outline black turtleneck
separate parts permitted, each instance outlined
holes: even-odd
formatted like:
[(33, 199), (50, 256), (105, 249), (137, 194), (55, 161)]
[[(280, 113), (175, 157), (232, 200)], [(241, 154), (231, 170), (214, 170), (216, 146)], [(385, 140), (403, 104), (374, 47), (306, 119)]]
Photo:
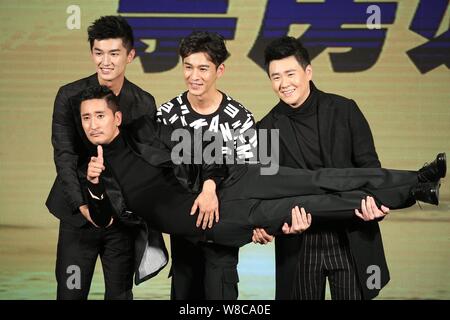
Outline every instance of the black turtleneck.
[(324, 166), (321, 156), (319, 136), (318, 125), (318, 97), (317, 90), (312, 82), (310, 82), (310, 93), (307, 99), (299, 107), (294, 108), (282, 101), (277, 105), (277, 111), (287, 116), (289, 119), (295, 134), (296, 142), (300, 149), (306, 166), (306, 169), (315, 170)]
[(149, 226), (154, 228), (163, 232), (174, 231), (182, 235), (194, 235), (199, 234), (200, 230), (195, 227), (195, 222), (196, 216), (190, 216), (190, 210), (194, 202), (197, 195), (190, 193), (183, 188), (176, 178), (171, 168), (160, 168), (151, 165), (131, 150), (123, 137), (120, 133), (109, 145), (103, 146), (105, 167), (113, 176), (121, 187), (123, 196), (128, 210), (136, 213), (145, 219), (149, 224)]

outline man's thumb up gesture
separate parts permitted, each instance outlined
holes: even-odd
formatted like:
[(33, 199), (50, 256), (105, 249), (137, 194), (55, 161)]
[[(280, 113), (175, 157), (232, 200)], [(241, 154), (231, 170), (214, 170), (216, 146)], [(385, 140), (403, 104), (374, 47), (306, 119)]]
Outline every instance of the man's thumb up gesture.
[(91, 157), (91, 159), (88, 165), (87, 176), (87, 180), (92, 183), (94, 184), (98, 184), (99, 182), (99, 178), (103, 170), (105, 170), (104, 163), (103, 154), (103, 150), (101, 145), (97, 145), (97, 153), (98, 153), (97, 157)]

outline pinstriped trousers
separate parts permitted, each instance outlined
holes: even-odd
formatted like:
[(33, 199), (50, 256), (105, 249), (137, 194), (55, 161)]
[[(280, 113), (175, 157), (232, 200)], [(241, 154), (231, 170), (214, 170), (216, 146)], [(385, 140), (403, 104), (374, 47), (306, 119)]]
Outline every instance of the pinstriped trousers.
[(353, 263), (348, 242), (344, 233), (328, 230), (312, 231), (303, 233), (303, 254), (299, 255), (299, 260), (296, 278), (296, 282), (293, 291), (293, 298), (297, 300), (325, 300), (325, 294), (326, 278), (328, 278), (332, 300), (362, 300), (362, 291), (357, 277), (356, 270)]

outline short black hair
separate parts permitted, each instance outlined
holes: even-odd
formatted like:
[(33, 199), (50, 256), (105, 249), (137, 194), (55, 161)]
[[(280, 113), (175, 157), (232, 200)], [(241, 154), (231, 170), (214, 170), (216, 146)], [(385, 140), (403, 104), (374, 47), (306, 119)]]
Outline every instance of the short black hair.
[(104, 99), (106, 102), (108, 107), (114, 114), (118, 111), (120, 111), (118, 98), (108, 87), (104, 86), (97, 85), (93, 86), (87, 88), (81, 92), (79, 98), (80, 98), (79, 102), (80, 108), (82, 102), (87, 100), (98, 99)]
[(230, 55), (226, 47), (224, 39), (220, 34), (212, 32), (202, 31), (195, 31), (180, 41), (179, 54), (181, 57), (183, 59), (192, 54), (200, 52), (203, 52), (208, 54), (211, 60), (215, 65), (217, 67), (225, 61)]
[(286, 58), (290, 56), (294, 56), (305, 71), (307, 66), (311, 64), (309, 54), (306, 48), (302, 44), (299, 39), (293, 37), (285, 36), (284, 37), (278, 38), (272, 41), (266, 48), (264, 52), (265, 64), (266, 71), (268, 72), (268, 68), (271, 61), (278, 60)]
[(134, 40), (133, 31), (131, 27), (126, 20), (126, 19), (120, 16), (103, 16), (93, 22), (91, 26), (89, 26), (87, 30), (88, 34), (88, 40), (90, 43), (91, 52), (95, 41), (96, 40), (114, 39), (118, 38), (122, 39), (123, 45), (129, 53), (134, 47)]

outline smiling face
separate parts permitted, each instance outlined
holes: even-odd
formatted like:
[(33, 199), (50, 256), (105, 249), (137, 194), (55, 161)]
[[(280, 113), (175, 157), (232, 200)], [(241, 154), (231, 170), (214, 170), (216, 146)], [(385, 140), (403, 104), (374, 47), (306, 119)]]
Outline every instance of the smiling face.
[(123, 42), (121, 38), (111, 38), (113, 39), (95, 40), (94, 41), (91, 53), (93, 61), (96, 65), (98, 77), (100, 84), (105, 85), (109, 82), (121, 81), (123, 80), (127, 64), (131, 63), (135, 55), (135, 51), (133, 48), (129, 53), (123, 45)]
[(201, 98), (214, 95), (216, 91), (216, 80), (221, 77), (224, 71), (224, 65), (220, 64), (217, 68), (205, 52), (197, 52), (188, 56), (183, 59), (183, 69), (185, 82), (190, 94)]
[(119, 133), (119, 125), (121, 124), (122, 116), (120, 111), (114, 112), (109, 108), (105, 99), (90, 99), (82, 102), (80, 108), (81, 120), (83, 129), (88, 139), (92, 144), (97, 145), (109, 144)]
[(304, 70), (295, 57), (296, 56), (290, 56), (279, 60), (273, 60), (270, 62), (268, 70), (273, 90), (279, 97), (284, 102), (294, 108), (299, 107), (308, 97), (310, 93), (310, 86), (309, 82), (312, 78), (312, 66), (308, 64)]

